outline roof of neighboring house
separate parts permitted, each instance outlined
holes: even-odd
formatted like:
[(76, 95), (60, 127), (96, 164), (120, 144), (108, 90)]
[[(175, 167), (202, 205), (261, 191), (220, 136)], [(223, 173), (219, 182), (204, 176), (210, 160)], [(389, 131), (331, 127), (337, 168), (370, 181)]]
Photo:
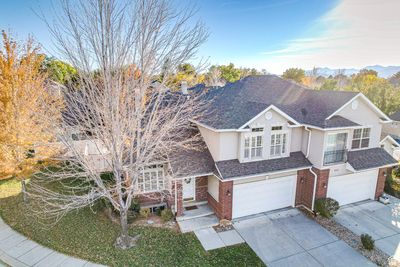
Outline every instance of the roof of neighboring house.
[(370, 149), (366, 149), (354, 151), (349, 151), (347, 157), (347, 162), (357, 171), (381, 167), (398, 163), (393, 157), (382, 148), (372, 148)]
[(230, 83), (222, 87), (217, 87), (209, 88), (206, 96), (212, 100), (210, 110), (199, 122), (216, 129), (238, 129), (267, 108), (272, 105), (276, 107), (298, 122), (324, 128), (349, 126), (351, 122), (341, 117), (335, 118), (332, 117), (327, 123), (326, 119), (332, 114), (358, 94), (357, 92), (332, 91), (320, 91), (309, 89), (291, 81), (286, 80), (274, 75), (260, 75), (256, 76), (248, 76), (234, 83)]
[(216, 162), (217, 167), (222, 179), (228, 179), (254, 175), (271, 173), (279, 171), (286, 170), (304, 168), (311, 167), (312, 165), (302, 152), (292, 152), (289, 157), (274, 159), (265, 160), (241, 163), (236, 159)]
[(398, 111), (393, 113), (389, 116), (390, 118), (391, 119), (395, 121), (400, 121), (400, 111)]

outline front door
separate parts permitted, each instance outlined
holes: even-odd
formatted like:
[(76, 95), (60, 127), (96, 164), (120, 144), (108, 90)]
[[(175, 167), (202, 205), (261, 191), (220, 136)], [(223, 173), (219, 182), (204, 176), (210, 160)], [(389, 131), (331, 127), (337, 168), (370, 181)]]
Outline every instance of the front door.
[(187, 178), (183, 180), (183, 190), (182, 194), (183, 196), (183, 201), (191, 201), (195, 200), (195, 178)]

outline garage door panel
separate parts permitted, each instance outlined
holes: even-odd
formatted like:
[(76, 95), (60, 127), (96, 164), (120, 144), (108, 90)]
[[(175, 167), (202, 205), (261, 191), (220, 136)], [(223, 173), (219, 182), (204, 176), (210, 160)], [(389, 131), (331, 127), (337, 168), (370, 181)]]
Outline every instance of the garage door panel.
[(282, 178), (278, 178), (243, 184), (234, 185), (233, 196), (233, 218), (236, 218), (249, 215), (286, 207), (294, 205), (294, 197), (296, 176), (290, 176)]
[(327, 196), (337, 200), (340, 205), (344, 205), (368, 199), (373, 199), (375, 194), (376, 184), (378, 174), (378, 170), (372, 170), (374, 171), (369, 171), (340, 176), (330, 177), (328, 185)]

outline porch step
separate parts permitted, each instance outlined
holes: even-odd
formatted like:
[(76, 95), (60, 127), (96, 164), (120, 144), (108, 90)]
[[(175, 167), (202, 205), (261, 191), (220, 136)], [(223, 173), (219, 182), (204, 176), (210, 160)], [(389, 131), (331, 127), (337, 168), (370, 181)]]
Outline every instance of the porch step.
[(205, 201), (196, 201), (198, 202), (194, 201), (190, 202), (191, 201), (187, 202), (183, 202), (183, 207), (195, 206), (206, 205), (208, 204), (207, 200)]
[(219, 221), (217, 217), (213, 214), (205, 216), (182, 221), (178, 221), (178, 224), (180, 229), (182, 233), (192, 232), (198, 230), (215, 226), (219, 224)]
[(214, 211), (207, 205), (194, 205), (198, 207), (197, 208), (192, 210), (184, 210), (183, 215), (175, 219), (179, 222), (180, 221), (190, 220), (193, 219), (207, 216), (215, 214), (214, 213)]

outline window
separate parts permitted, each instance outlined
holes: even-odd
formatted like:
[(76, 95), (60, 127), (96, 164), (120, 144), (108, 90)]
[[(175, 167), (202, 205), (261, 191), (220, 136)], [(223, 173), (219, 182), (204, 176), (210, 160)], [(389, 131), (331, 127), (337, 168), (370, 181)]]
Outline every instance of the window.
[(273, 156), (280, 156), (286, 152), (287, 134), (285, 133), (273, 133), (272, 135), (271, 133), (271, 138), (270, 155)]
[(365, 148), (369, 146), (370, 136), (370, 128), (362, 128), (360, 129), (355, 129), (353, 133), (352, 148), (352, 149)]
[(142, 176), (138, 178), (138, 189), (142, 192), (146, 193), (147, 192), (153, 192), (162, 190), (165, 188), (164, 175), (163, 166), (161, 165), (155, 165), (147, 167), (143, 170), (143, 174)]
[(261, 135), (257, 135), (255, 136), (251, 136), (245, 137), (244, 142), (244, 158), (249, 159), (262, 157), (263, 141), (263, 136)]
[(282, 126), (274, 126), (270, 129), (273, 131), (277, 131), (282, 130)]
[(252, 128), (252, 132), (263, 132), (264, 129), (261, 127), (255, 127), (257, 128)]
[(325, 151), (324, 156), (324, 163), (325, 165), (344, 161), (345, 159), (345, 154), (347, 137), (347, 133), (337, 133), (333, 134), (328, 134), (327, 138)]

